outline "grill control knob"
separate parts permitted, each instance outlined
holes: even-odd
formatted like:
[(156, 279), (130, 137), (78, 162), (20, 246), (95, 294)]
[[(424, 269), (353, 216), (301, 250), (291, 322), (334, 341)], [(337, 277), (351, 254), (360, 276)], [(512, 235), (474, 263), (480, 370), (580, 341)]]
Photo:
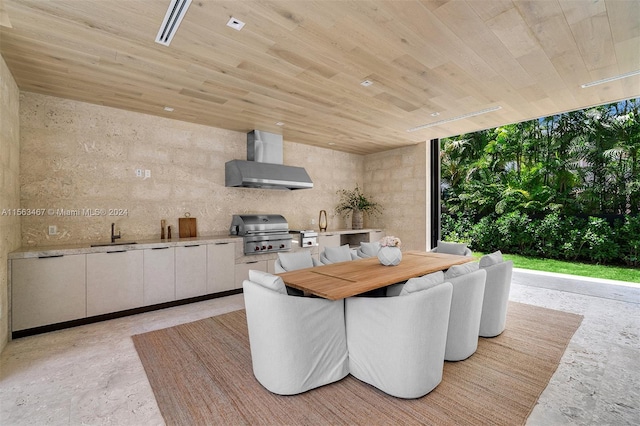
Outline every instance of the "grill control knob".
[(273, 248), (272, 245), (269, 245), (268, 248), (270, 250)]
[(285, 248), (285, 246), (286, 245), (282, 244), (280, 246), (281, 250), (283, 248)]
[(258, 247), (257, 245), (255, 248), (255, 251), (259, 251), (260, 249), (259, 245)]
[(261, 250), (262, 248), (262, 250), (266, 250), (266, 246), (262, 246)]

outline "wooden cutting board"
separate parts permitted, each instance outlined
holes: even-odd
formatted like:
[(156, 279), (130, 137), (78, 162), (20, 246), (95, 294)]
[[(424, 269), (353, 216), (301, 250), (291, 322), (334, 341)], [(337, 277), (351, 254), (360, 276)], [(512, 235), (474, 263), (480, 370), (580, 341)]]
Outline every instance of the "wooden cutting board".
[(182, 238), (196, 237), (197, 235), (196, 218), (186, 217), (184, 218), (179, 218), (179, 237)]

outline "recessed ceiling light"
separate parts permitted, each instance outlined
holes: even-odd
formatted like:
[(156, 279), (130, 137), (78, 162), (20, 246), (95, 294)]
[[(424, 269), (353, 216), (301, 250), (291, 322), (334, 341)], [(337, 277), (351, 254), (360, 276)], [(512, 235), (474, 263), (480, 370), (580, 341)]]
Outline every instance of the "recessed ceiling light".
[(171, 112), (175, 111), (174, 110), (174, 108), (167, 106), (165, 106), (164, 109), (164, 111)]
[(423, 129), (436, 126), (455, 121), (476, 116), (498, 110), (502, 108), (501, 106), (496, 106), (494, 107), (477, 111), (454, 117), (415, 127), (407, 130), (407, 132), (412, 132)]
[(365, 87), (367, 87), (373, 85), (373, 81), (369, 80), (363, 80), (360, 84)]
[(286, 124), (283, 122), (279, 122), (281, 121), (274, 123), (278, 126), (283, 126)]
[(631, 72), (612, 77), (606, 78), (581, 85), (581, 88), (586, 88), (618, 80), (626, 78), (637, 75), (640, 75), (640, 70), (636, 70)]
[(329, 142), (328, 145), (333, 146), (337, 144), (334, 142)]
[(436, 117), (440, 115), (440, 113), (438, 112), (434, 112), (430, 114), (432, 117)]
[(238, 31), (240, 31), (245, 25), (245, 23), (235, 18), (231, 17), (227, 23), (226, 25)]

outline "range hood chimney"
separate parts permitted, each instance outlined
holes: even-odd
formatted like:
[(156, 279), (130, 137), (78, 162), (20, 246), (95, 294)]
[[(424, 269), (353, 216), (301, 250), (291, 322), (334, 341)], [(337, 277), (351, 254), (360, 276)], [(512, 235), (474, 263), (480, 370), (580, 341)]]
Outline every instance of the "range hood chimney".
[(283, 165), (283, 139), (281, 135), (255, 130), (247, 133), (247, 160), (236, 160), (228, 161), (225, 165), (225, 187), (244, 187), (268, 189), (279, 189), (288, 190), (313, 188), (313, 183), (304, 168), (291, 166)]

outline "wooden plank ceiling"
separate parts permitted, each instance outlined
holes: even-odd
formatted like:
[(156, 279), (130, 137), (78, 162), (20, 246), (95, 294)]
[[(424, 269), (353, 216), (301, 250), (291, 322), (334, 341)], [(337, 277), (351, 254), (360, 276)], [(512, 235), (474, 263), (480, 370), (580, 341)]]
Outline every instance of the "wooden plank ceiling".
[[(261, 1), (237, 0), (232, 1), (194, 0), (169, 47), (153, 42), (171, 0), (3, 0), (0, 16), (0, 50), (20, 89), (243, 132), (256, 129), (282, 133), (285, 140), (360, 154), (366, 154), (580, 108), (640, 96), (640, 75), (584, 89), (582, 83), (640, 70), (640, 2), (636, 0), (534, 0), (315, 1), (305, 0)], [(500, 110), (412, 132), (411, 128), (499, 106)], [(247, 23), (240, 32), (225, 25), (231, 16)], [(365, 79), (374, 83), (367, 88), (359, 84)], [(173, 112), (164, 111), (165, 105), (174, 108)]]

